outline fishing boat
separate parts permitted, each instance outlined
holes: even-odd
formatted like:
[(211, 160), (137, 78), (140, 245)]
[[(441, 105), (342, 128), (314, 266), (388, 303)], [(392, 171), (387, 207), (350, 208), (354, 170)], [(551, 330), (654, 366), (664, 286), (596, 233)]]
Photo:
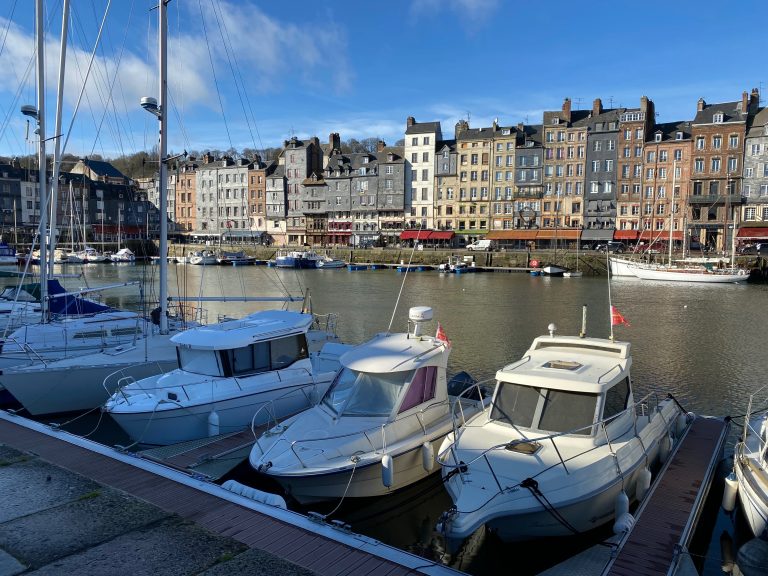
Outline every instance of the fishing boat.
[(279, 268), (291, 268), (310, 269), (317, 268), (319, 262), (324, 258), (312, 250), (305, 250), (301, 251), (296, 251), (278, 252), (275, 259), (275, 266)]
[(215, 255), (212, 251), (207, 250), (203, 251), (198, 251), (190, 252), (186, 258), (186, 263), (193, 265), (214, 265), (218, 263)]
[[(335, 333), (335, 320), (324, 329), (316, 327), (314, 314), (284, 310), (269, 310), (254, 313), (241, 319), (190, 329), (171, 338), (177, 350), (179, 367), (169, 373), (130, 382), (118, 388), (103, 408), (131, 438), (143, 444), (166, 445), (247, 428), (250, 423), (263, 424), (273, 418), (281, 418), (307, 408), (323, 394), (340, 368), (337, 357), (349, 347), (339, 343)], [(266, 406), (259, 417), (255, 416), (260, 407)]]
[(231, 252), (223, 251), (220, 256), (216, 260), (219, 265), (230, 265), (234, 266), (255, 264), (255, 257), (248, 257), (243, 251)]
[(738, 498), (742, 510), (752, 532), (756, 538), (768, 538), (768, 386), (765, 386), (750, 396), (748, 407), (745, 417), (743, 435), (735, 448), (733, 470), (735, 478), (729, 477), (726, 482), (726, 489), (737, 490)]
[(555, 324), (550, 324), (548, 336), (537, 337), (521, 359), (497, 371), (497, 383), (490, 406), (446, 438), (438, 455), (445, 485), (455, 505), (441, 517), (440, 528), (450, 541), (464, 539), (483, 525), (495, 531), (503, 541), (514, 541), (576, 534), (595, 528), (623, 516), (631, 500), (641, 500), (649, 487), (653, 465), (669, 453), (672, 435), (687, 425), (688, 418), (671, 397), (658, 402), (653, 394), (635, 400), (632, 389), (630, 344), (606, 338), (557, 336)]
[(406, 333), (383, 333), (345, 353), (340, 359), (342, 369), (318, 405), (271, 428), (256, 441), (248, 459), (256, 471), (279, 482), (290, 496), (301, 503), (340, 498), (354, 498), (386, 495), (420, 480), (437, 470), (434, 453), (446, 435), (454, 430), (453, 414), (458, 421), (479, 411), (482, 400), (466, 397), (456, 402), (456, 391), (450, 391), (445, 376), (451, 346), (445, 337), (423, 335), (422, 324), (432, 319), (432, 309), (427, 307), (413, 307), (408, 314), (414, 328)]

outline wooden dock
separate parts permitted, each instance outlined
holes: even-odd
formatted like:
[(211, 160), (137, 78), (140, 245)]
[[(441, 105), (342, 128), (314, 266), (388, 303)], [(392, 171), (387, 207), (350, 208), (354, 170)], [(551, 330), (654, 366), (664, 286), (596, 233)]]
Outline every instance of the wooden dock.
[(350, 532), (349, 527), (326, 522), (256, 502), (232, 493), (213, 483), (91, 441), (0, 411), (0, 443), (22, 451), (33, 453), (50, 463), (144, 500), (170, 513), (176, 514), (220, 535), (232, 538), (250, 547), (265, 551), (321, 575), (368, 575), (395, 576), (418, 573), (455, 575), (460, 573), (438, 563), (397, 549), (367, 537)]
[(680, 562), (693, 534), (693, 530), (710, 487), (728, 432), (729, 422), (724, 419), (697, 417), (663, 469), (660, 477), (636, 513), (638, 519), (632, 529), (619, 545), (618, 551), (603, 573), (607, 576), (624, 576), (667, 575)]

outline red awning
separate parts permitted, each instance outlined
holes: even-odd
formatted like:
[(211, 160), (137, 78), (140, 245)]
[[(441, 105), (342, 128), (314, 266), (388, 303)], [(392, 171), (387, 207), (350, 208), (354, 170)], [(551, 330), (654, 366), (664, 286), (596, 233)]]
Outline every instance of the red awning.
[(431, 231), (429, 230), (404, 230), (400, 235), (400, 240), (409, 240), (413, 239), (424, 240), (430, 237)]
[(616, 230), (614, 233), (614, 240), (636, 240), (639, 235), (639, 230)]
[(768, 227), (742, 227), (738, 229), (737, 238), (754, 239), (768, 239)]
[(455, 234), (453, 231), (433, 231), (429, 236), (429, 240), (449, 240), (453, 238)]
[[(646, 241), (665, 242), (669, 241), (669, 231), (659, 231), (643, 230), (639, 236), (640, 240)], [(672, 231), (672, 239), (680, 241), (682, 240), (682, 231)]]

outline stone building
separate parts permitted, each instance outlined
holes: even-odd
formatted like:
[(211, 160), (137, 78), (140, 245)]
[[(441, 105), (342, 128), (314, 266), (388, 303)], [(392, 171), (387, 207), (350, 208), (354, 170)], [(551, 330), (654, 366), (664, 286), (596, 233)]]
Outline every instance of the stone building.
[(465, 244), (484, 237), (489, 232), (491, 155), (494, 132), (494, 128), (470, 128), (469, 122), (459, 122), (456, 131), (456, 146), (458, 157), (458, 197), (455, 204), (456, 222), (455, 232), (461, 238), (460, 243)]
[(768, 108), (762, 108), (754, 116), (748, 128), (745, 149), (742, 193), (744, 200), (743, 212), (741, 216), (742, 226), (738, 232), (738, 239), (740, 243), (759, 241), (768, 241)]
[(441, 127), (439, 122), (417, 123), (413, 117), (407, 117), (404, 148), (406, 192), (405, 198), (406, 225), (411, 228), (431, 229), (435, 226), (434, 210), (435, 206), (434, 197), (435, 173), (434, 155), (436, 148), (436, 143), (442, 139)]

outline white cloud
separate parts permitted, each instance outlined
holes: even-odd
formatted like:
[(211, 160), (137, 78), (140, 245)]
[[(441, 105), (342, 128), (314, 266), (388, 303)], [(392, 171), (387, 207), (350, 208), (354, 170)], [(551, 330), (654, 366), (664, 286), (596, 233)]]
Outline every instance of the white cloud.
[(457, 16), (469, 32), (475, 32), (491, 19), (499, 5), (499, 0), (413, 0), (411, 4), (411, 12), (416, 17), (423, 16), (427, 17), (441, 11), (442, 9), (447, 8)]

